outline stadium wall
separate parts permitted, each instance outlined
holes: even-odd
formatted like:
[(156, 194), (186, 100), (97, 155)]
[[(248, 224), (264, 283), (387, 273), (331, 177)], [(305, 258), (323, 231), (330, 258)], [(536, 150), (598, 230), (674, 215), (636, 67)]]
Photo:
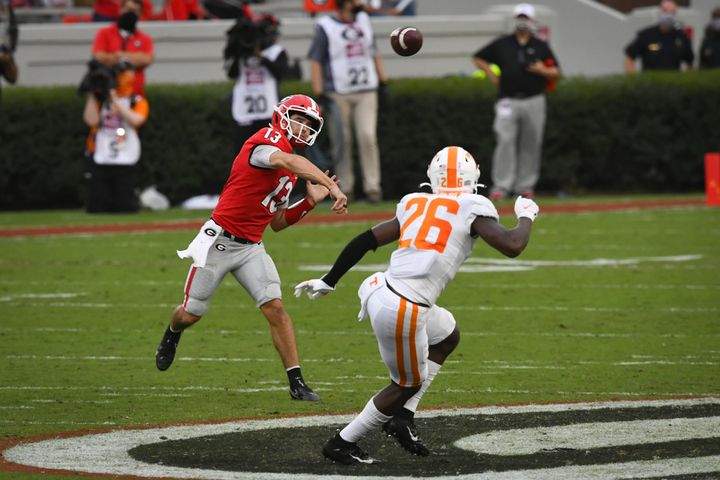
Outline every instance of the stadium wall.
[[(424, 1), (418, 6), (422, 15), (414, 17), (376, 17), (374, 21), (378, 47), (389, 75), (395, 78), (471, 75), (473, 68), (471, 54), (487, 42), (510, 29), (512, 3), (491, 4), (472, 0), (454, 0), (447, 2)], [(560, 61), (565, 75), (597, 76), (622, 72), (623, 48), (633, 37), (637, 30), (655, 21), (655, 8), (637, 9), (627, 16), (591, 0), (545, 0), (536, 3), (539, 21), (548, 27), (550, 42)], [(224, 44), (225, 32), (233, 22), (226, 20), (200, 22), (141, 22), (140, 27), (152, 35), (156, 43), (156, 60), (147, 73), (148, 83), (192, 83), (224, 80), (221, 54)], [(56, 24), (24, 24), (21, 29), (20, 44), (16, 55), (20, 73), (18, 86), (77, 85), (85, 70), (95, 32), (102, 24)], [(304, 79), (310, 78), (306, 57), (310, 45), (314, 22), (306, 17), (283, 18), (282, 41), (292, 59), (299, 59)], [(392, 52), (387, 37), (400, 24), (414, 24), (424, 33), (425, 43), (421, 52), (412, 58), (399, 57)], [(695, 0), (690, 8), (681, 9), (680, 18), (694, 29), (696, 48), (714, 4), (712, 0)]]

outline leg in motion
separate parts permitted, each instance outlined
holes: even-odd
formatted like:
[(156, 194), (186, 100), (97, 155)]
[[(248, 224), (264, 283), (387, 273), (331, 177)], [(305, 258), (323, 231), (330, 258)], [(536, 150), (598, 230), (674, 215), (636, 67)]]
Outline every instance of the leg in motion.
[(383, 425), (383, 430), (387, 435), (395, 437), (403, 448), (414, 455), (425, 456), (429, 455), (430, 451), (418, 434), (414, 421), (414, 415), (420, 400), (438, 373), (447, 357), (452, 353), (459, 343), (460, 339), (460, 331), (455, 327), (452, 332), (445, 339), (434, 345), (429, 345), (428, 366), (428, 373), (419, 390), (407, 400), (402, 408), (398, 410), (390, 420)]
[(259, 307), (269, 323), (273, 343), (287, 372), (290, 386), (290, 395), (292, 399), (308, 401), (320, 401), (319, 395), (306, 385), (301, 372), (297, 350), (295, 334), (292, 322), (280, 299), (274, 299)]
[(189, 313), (181, 306), (177, 306), (173, 313), (170, 324), (167, 328), (161, 341), (156, 351), (156, 366), (158, 370), (165, 371), (171, 366), (174, 360), (178, 343), (179, 343), (181, 335), (184, 330), (200, 320), (201, 317)]
[(416, 392), (419, 386), (407, 387), (401, 387), (393, 382), (369, 400), (361, 413), (342, 430), (326, 441), (322, 450), (324, 456), (332, 461), (349, 465), (357, 463), (378, 463), (378, 460), (371, 457), (358, 446), (357, 441), (370, 431), (379, 427), (392, 418), (393, 414)]

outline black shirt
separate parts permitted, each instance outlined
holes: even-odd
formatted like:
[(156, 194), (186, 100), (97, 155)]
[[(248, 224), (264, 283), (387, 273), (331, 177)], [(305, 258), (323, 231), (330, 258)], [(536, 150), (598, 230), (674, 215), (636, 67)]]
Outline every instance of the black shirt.
[(705, 35), (699, 51), (699, 63), (701, 68), (720, 68), (720, 31), (708, 31)]
[(668, 32), (664, 32), (656, 25), (639, 31), (636, 37), (625, 49), (625, 54), (632, 59), (641, 58), (642, 70), (671, 70), (680, 71), (682, 62), (691, 65), (695, 59), (690, 40), (681, 29), (674, 29)]
[(529, 65), (538, 61), (542, 61), (548, 65), (559, 67), (557, 60), (547, 43), (535, 37), (531, 37), (525, 45), (520, 45), (515, 35), (511, 34), (499, 38), (477, 51), (473, 56), (483, 60), (488, 63), (498, 65), (501, 71), (498, 94), (499, 98), (507, 97), (524, 98), (544, 93), (547, 82), (547, 79), (541, 75), (526, 71)]

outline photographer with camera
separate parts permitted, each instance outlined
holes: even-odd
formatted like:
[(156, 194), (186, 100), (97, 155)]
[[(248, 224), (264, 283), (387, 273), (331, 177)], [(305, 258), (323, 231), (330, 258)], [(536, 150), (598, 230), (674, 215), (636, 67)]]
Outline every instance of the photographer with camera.
[(135, 78), (135, 72), (132, 64), (127, 61), (122, 61), (110, 68), (96, 62), (91, 62), (91, 69), (81, 85), (80, 92), (87, 95), (83, 118), (91, 130), (88, 140), (88, 149), (92, 159), (90, 163), (88, 196), (86, 208), (88, 213), (138, 212), (137, 189), (138, 178), (137, 165), (141, 155), (141, 144), (137, 129), (144, 124), (149, 112), (149, 104), (144, 97), (133, 93), (133, 85)]
[(280, 101), (279, 86), (288, 69), (288, 57), (285, 48), (276, 43), (279, 36), (279, 20), (271, 14), (261, 14), (254, 20), (246, 15), (240, 16), (236, 22), (227, 32), (227, 42), (224, 50), (225, 68), (228, 77), (235, 80), (232, 95), (232, 115), (235, 122), (234, 137), (234, 152), (237, 153), (247, 139), (270, 122), (273, 112), (273, 106)]
[[(16, 48), (18, 36), (18, 29), (16, 20), (12, 9), (9, 5), (5, 9), (5, 3), (0, 0), (0, 36), (0, 67), (0, 79), (3, 78), (13, 85), (17, 80), (18, 70), (14, 60), (13, 54)], [(1, 91), (2, 83), (0, 80), (0, 102), (1, 100)]]
[(153, 61), (153, 41), (151, 37), (137, 28), (136, 25), (143, 11), (143, 0), (122, 0), (120, 8), (120, 15), (114, 24), (101, 28), (97, 31), (94, 41), (92, 51), (93, 58), (106, 66), (111, 67), (121, 60), (128, 60), (135, 69), (135, 78), (133, 88), (133, 92), (139, 95), (144, 95), (145, 77), (145, 70)]

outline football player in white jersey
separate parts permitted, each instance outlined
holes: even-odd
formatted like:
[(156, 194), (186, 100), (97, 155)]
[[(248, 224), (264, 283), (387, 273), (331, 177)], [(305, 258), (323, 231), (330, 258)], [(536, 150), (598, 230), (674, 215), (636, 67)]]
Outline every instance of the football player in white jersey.
[(514, 207), (519, 222), (510, 230), (499, 223), (497, 210), (488, 198), (475, 194), (480, 171), (472, 156), (461, 147), (449, 146), (438, 152), (432, 160), (427, 171), (433, 193), (413, 193), (405, 196), (397, 205), (395, 217), (362, 233), (348, 243), (329, 272), (320, 279), (309, 280), (296, 285), (295, 295), (300, 296), (303, 291), (312, 299), (331, 293), (341, 277), (369, 251), (398, 240), (398, 247), (392, 254), (389, 268), (384, 272), (376, 272), (363, 281), (358, 292), (361, 304), (359, 319), (369, 317), (378, 342), (380, 353), (391, 377), (391, 383), (368, 401), (363, 410), (353, 421), (326, 442), (323, 447), (324, 456), (336, 462), (347, 464), (377, 462), (358, 446), (357, 441), (371, 430), (382, 426), (384, 432), (396, 438), (404, 449), (415, 455), (425, 456), (431, 453), (418, 434), (414, 422), (414, 414), (420, 399), (461, 338), (452, 313), (434, 304), (471, 252), (477, 237), (510, 258), (519, 255), (528, 244), (532, 224), (540, 209), (532, 199), (518, 197)]

